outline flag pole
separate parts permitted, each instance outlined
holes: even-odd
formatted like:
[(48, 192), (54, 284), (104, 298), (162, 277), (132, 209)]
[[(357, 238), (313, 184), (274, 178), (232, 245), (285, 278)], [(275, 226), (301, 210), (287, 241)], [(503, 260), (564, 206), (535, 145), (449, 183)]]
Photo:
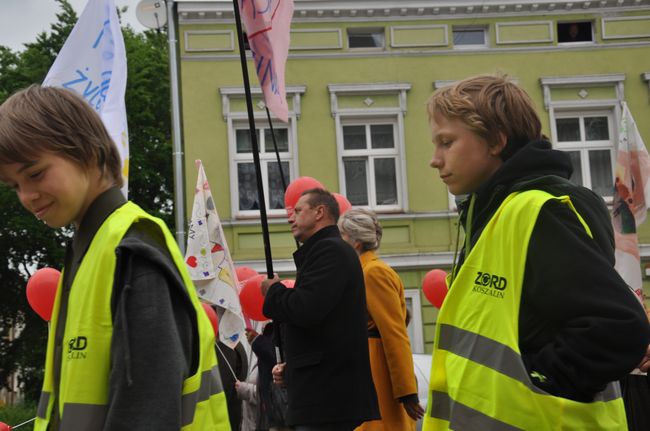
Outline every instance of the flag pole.
[(184, 185), (184, 159), (181, 130), (180, 99), (178, 80), (177, 44), (176, 25), (176, 7), (174, 0), (166, 0), (168, 23), (167, 27), (168, 33), (168, 50), (170, 74), (171, 96), (172, 131), (174, 187), (174, 199), (176, 240), (180, 249), (181, 254), (185, 255), (185, 200), (184, 196), (185, 192)]
[(265, 199), (262, 178), (256, 129), (252, 104), (252, 99), (246, 57), (241, 20), (238, 1), (233, 0), (234, 13), (235, 17), (241, 65), (244, 84), (245, 94), (253, 156), (255, 168), (259, 203), (266, 262), (267, 272), (268, 277), (272, 278), (274, 273), (272, 263), (271, 250)]
[[(280, 157), (273, 126), (272, 121), (268, 107), (265, 107), (273, 144), (277, 162), (281, 180), (282, 187), (283, 189), (283, 193), (286, 193), (287, 187), (282, 166)], [(300, 245), (297, 239), (295, 241), (296, 245), (296, 249), (300, 248)]]

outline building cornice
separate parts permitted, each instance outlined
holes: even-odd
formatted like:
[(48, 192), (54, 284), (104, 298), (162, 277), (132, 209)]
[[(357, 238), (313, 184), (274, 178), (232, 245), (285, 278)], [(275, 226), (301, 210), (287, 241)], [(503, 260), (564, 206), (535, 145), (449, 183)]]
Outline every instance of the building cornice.
[[(605, 13), (647, 10), (650, 5), (650, 0), (598, 0), (594, 1), (522, 0), (517, 1), (513, 0), (404, 0), (397, 2), (393, 0), (294, 0), (294, 22), (355, 21), (391, 21), (427, 19), (455, 19), (483, 17), (488, 18), (509, 16), (590, 13)], [(234, 18), (232, 2), (216, 1), (177, 1), (180, 24), (221, 23), (231, 22)]]

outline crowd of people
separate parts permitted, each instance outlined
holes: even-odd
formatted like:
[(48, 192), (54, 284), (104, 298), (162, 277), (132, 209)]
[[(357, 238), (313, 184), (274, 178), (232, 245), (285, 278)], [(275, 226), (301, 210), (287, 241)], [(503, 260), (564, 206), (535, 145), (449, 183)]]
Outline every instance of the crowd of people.
[[(96, 113), (81, 99), (66, 89), (32, 86), (10, 97), (0, 108), (0, 180), (14, 188), (22, 205), (53, 229), (73, 224), (76, 232), (67, 247), (65, 267), (52, 314), (42, 391), (34, 430), (190, 430), (293, 431), (414, 430), (421, 418), (425, 430), (627, 430), (626, 411), (619, 384), (630, 372), (643, 376), (650, 367), (650, 327), (643, 306), (614, 269), (613, 235), (608, 209), (600, 196), (568, 180), (573, 169), (568, 155), (551, 147), (528, 95), (505, 76), (483, 75), (437, 90), (426, 103), (433, 144), (432, 164), (451, 193), (461, 197), (459, 226), (466, 236), (447, 281), (449, 292), (437, 319), (427, 406), (421, 405), (413, 367), (403, 283), (397, 273), (378, 256), (383, 227), (372, 210), (353, 208), (341, 215), (335, 196), (320, 187), (303, 191), (288, 220), (299, 247), (293, 255), (297, 271), (294, 288), (287, 288), (277, 275), (262, 281), (263, 313), (271, 319), (259, 333), (250, 327), (246, 334), (250, 349), (217, 343), (172, 234), (163, 223), (123, 197), (119, 154)], [(84, 350), (84, 355), (67, 355), (69, 349)]]

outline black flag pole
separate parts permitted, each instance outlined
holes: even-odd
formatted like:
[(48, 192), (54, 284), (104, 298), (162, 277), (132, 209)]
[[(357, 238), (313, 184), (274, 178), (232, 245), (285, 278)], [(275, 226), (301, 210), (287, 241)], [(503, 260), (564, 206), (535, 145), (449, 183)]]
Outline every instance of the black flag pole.
[(251, 93), (245, 49), (242, 26), (238, 2), (237, 0), (233, 0), (234, 12), (235, 17), (242, 72), (244, 84), (246, 102), (249, 124), (250, 135), (255, 169), (259, 204), (267, 271), (268, 278), (272, 278), (274, 273), (273, 269), (271, 251), (268, 223), (262, 178), (256, 129), (253, 110)]
[[(272, 121), (268, 107), (265, 107), (270, 130), (275, 153), (283, 189), (283, 193), (286, 193), (287, 187), (287, 183), (286, 183), (282, 166), (278, 148), (274, 131)], [(300, 246), (298, 240), (295, 240), (297, 250)]]

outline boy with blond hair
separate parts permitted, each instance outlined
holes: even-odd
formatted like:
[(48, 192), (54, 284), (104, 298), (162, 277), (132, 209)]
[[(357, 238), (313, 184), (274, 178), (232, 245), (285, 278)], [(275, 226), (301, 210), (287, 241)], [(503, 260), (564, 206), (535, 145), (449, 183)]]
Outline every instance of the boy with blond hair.
[(449, 291), (437, 321), (425, 430), (485, 430), (489, 429), (526, 430), (627, 430), (618, 381), (640, 363), (650, 340), (650, 329), (638, 300), (614, 269), (613, 235), (607, 207), (600, 196), (569, 181), (573, 168), (568, 154), (554, 149), (541, 130), (541, 124), (529, 96), (505, 76), (481, 75), (437, 90), (426, 103), (434, 147), (431, 163), (453, 195), (468, 195), (458, 210), (466, 238), (449, 280)]

